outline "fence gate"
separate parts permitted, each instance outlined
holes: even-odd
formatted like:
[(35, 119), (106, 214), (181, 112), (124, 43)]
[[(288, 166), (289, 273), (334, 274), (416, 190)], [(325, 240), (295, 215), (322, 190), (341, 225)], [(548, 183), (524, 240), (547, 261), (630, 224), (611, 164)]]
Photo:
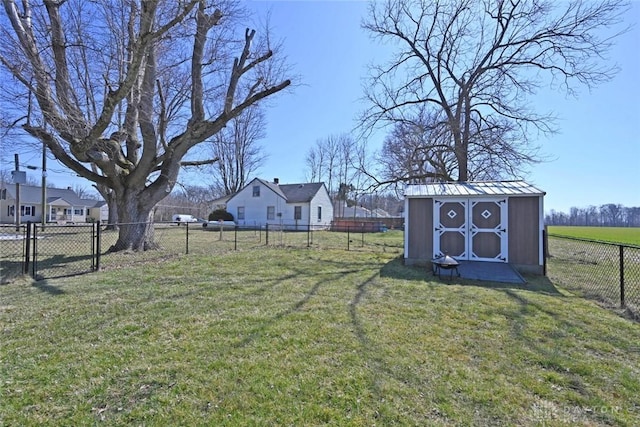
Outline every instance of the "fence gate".
[(508, 241), (507, 226), (507, 199), (464, 199), (434, 199), (434, 253), (436, 257), (446, 254), (460, 260), (507, 262)]

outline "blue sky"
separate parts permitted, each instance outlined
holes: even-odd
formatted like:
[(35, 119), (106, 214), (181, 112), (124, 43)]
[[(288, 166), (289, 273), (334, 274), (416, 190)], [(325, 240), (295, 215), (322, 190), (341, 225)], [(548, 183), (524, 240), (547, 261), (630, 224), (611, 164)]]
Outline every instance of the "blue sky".
[[(305, 178), (305, 158), (309, 148), (318, 140), (333, 134), (349, 132), (354, 128), (356, 116), (364, 108), (360, 100), (367, 63), (380, 62), (389, 48), (373, 42), (360, 26), (368, 5), (363, 1), (251, 1), (250, 6), (261, 13), (271, 10), (271, 24), (274, 36), (284, 40), (284, 52), (301, 82), (289, 93), (278, 95), (267, 112), (267, 136), (261, 143), (269, 157), (256, 175), (266, 179), (280, 178), (281, 183), (302, 182)], [(547, 89), (530, 101), (541, 111), (554, 111), (559, 117), (560, 133), (539, 141), (544, 154), (553, 160), (533, 167), (524, 178), (546, 191), (545, 210), (567, 211), (572, 207), (618, 203), (628, 206), (640, 206), (640, 33), (640, 2), (634, 1), (627, 15), (628, 23), (636, 25), (632, 30), (620, 37), (611, 53), (611, 60), (619, 65), (621, 70), (614, 80), (598, 87), (590, 93), (585, 88), (576, 100)], [(50, 181), (60, 187), (79, 183), (72, 173), (50, 173)], [(39, 165), (39, 153), (21, 154), (21, 163)], [(381, 130), (370, 141), (370, 150), (378, 150), (385, 134)], [(49, 169), (62, 170), (53, 161)], [(80, 181), (82, 186), (90, 187), (88, 182)], [(8, 156), (3, 154), (3, 169)], [(29, 172), (39, 178), (38, 172)]]
[[(285, 51), (305, 85), (295, 89), (295, 93), (280, 96), (267, 115), (268, 121), (267, 138), (262, 142), (270, 156), (259, 174), (265, 178), (279, 177), (282, 182), (297, 182), (304, 179), (304, 159), (309, 148), (316, 141), (333, 133), (348, 132), (355, 126), (355, 118), (364, 106), (359, 102), (367, 64), (380, 59), (388, 48), (371, 41), (359, 25), (366, 13), (367, 3), (360, 1), (287, 1), (265, 2), (260, 1), (257, 8), (270, 9), (274, 33), (284, 38)], [(636, 24), (634, 29), (620, 37), (611, 53), (611, 60), (619, 65), (621, 70), (614, 80), (598, 87), (590, 93), (585, 87), (576, 100), (547, 89), (531, 100), (539, 111), (552, 111), (559, 116), (559, 133), (539, 141), (543, 152), (551, 161), (534, 166), (524, 178), (546, 191), (545, 208), (566, 211), (573, 207), (618, 203), (628, 206), (640, 206), (640, 43), (640, 2), (634, 1), (627, 15), (628, 24)], [(385, 132), (379, 132), (370, 142), (371, 150), (379, 149)]]

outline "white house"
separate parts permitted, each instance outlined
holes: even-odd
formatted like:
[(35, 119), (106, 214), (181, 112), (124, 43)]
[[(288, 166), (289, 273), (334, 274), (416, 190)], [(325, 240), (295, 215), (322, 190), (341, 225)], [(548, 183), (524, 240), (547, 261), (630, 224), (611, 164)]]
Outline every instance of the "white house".
[[(71, 189), (45, 188), (46, 208), (45, 213), (47, 222), (65, 222), (84, 223), (93, 214), (92, 210), (97, 209), (96, 214), (100, 214), (100, 218), (92, 218), (104, 220), (105, 207), (101, 205), (101, 201), (82, 199)], [(20, 206), (19, 211), (21, 223), (32, 222), (41, 222), (43, 213), (42, 202), (42, 187), (26, 185), (20, 185)], [(15, 223), (16, 189), (15, 185), (8, 184), (0, 187), (0, 223)]]
[(228, 199), (227, 204), (227, 211), (233, 214), (235, 220), (238, 225), (256, 226), (271, 225), (278, 225), (289, 228), (305, 227), (310, 226), (314, 228), (328, 228), (333, 220), (333, 206), (325, 185), (321, 183), (279, 184), (278, 178), (271, 182), (255, 178), (245, 187)]

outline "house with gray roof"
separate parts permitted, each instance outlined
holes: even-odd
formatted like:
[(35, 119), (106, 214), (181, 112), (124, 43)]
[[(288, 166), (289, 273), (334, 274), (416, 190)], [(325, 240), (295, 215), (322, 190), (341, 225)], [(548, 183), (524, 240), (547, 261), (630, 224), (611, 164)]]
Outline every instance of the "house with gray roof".
[[(85, 223), (92, 213), (92, 209), (96, 209), (98, 213), (101, 208), (101, 202), (97, 200), (82, 199), (71, 189), (46, 188), (46, 197), (45, 217), (47, 222), (70, 223)], [(43, 213), (42, 200), (42, 186), (19, 185), (20, 205), (19, 211), (21, 223), (32, 222), (41, 222)], [(7, 184), (0, 187), (0, 223), (15, 223), (16, 185)]]
[(255, 177), (251, 182), (238, 192), (229, 198), (227, 202), (227, 211), (233, 215), (237, 224), (249, 226), (279, 225), (289, 229), (294, 228), (305, 228), (309, 225), (313, 228), (328, 228), (333, 220), (333, 206), (326, 187), (322, 182), (314, 183), (280, 184), (278, 178), (271, 182)]

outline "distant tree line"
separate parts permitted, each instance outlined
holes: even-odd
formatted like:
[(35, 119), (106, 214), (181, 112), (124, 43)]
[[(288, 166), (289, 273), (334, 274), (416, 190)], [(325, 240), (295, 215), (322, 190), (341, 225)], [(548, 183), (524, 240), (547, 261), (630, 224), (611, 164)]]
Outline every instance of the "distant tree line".
[(545, 215), (545, 224), (550, 225), (581, 226), (599, 226), (622, 227), (640, 227), (640, 207), (626, 207), (620, 204), (606, 204), (599, 206), (591, 206), (584, 208), (571, 207), (569, 213), (552, 210)]

